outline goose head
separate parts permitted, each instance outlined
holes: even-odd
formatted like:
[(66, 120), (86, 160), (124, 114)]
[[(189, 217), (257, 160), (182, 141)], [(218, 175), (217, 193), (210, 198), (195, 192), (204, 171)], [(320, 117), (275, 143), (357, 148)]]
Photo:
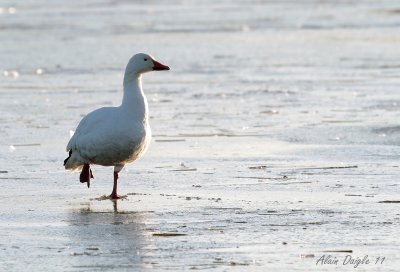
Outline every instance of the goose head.
[(135, 55), (130, 59), (126, 68), (125, 75), (133, 76), (134, 75), (138, 76), (139, 75), (146, 72), (163, 70), (167, 70), (171, 69), (167, 66), (155, 60), (151, 55), (142, 53), (140, 53)]

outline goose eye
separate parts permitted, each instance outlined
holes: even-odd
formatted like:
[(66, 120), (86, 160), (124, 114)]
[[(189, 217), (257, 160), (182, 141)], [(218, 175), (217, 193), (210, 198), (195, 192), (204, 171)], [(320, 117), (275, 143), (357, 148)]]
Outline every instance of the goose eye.
[(149, 59), (145, 58), (144, 57), (144, 61), (147, 61)]

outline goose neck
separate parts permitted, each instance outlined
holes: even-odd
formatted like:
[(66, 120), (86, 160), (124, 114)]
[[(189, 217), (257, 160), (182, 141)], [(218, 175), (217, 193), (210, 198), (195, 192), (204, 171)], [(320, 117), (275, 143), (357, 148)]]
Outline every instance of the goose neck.
[(121, 108), (135, 115), (135, 117), (140, 119), (147, 120), (148, 116), (147, 111), (148, 113), (148, 108), (146, 96), (144, 94), (142, 87), (141, 76), (138, 77), (131, 81), (126, 84), (124, 83), (124, 93)]

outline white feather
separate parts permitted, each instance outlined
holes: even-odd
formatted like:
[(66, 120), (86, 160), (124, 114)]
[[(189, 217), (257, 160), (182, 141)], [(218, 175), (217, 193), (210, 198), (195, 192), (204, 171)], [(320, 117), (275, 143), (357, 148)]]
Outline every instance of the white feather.
[(149, 124), (147, 99), (142, 90), (141, 77), (141, 73), (147, 72), (153, 69), (152, 64), (148, 64), (140, 61), (144, 58), (150, 58), (152, 57), (144, 54), (139, 54), (132, 57), (127, 66), (124, 79), (124, 93), (122, 104), (118, 107), (104, 107), (96, 110), (86, 115), (81, 121), (72, 136), (67, 146), (67, 151), (72, 151), (71, 157), (67, 161), (65, 165), (65, 169), (76, 170), (81, 169), (84, 164), (97, 164), (107, 166), (113, 166), (122, 167), (127, 163), (132, 162), (139, 158), (146, 150), (150, 142), (151, 136), (151, 132)]

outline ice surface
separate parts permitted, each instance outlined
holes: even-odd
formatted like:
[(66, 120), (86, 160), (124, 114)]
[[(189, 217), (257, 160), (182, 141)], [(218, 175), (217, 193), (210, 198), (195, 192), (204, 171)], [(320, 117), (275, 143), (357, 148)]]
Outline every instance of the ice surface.
[[(127, 271), (152, 269), (169, 270), (209, 269), (215, 271), (355, 271), (351, 265), (316, 265), (317, 259), (325, 253), (341, 259), (350, 254), (354, 257), (386, 258), (383, 264), (360, 265), (357, 271), (397, 271), (400, 264), (399, 192), (400, 94), (400, 6), (394, 1), (93, 1), (3, 1), (0, 6), (0, 179), (2, 186), (0, 196), (0, 271)], [(96, 107), (120, 104), (123, 71), (130, 56), (138, 52), (148, 52), (171, 67), (171, 71), (145, 74), (144, 88), (149, 100), (154, 138), (148, 152), (143, 159), (128, 167), (121, 174), (119, 191), (129, 197), (116, 203), (101, 198), (112, 189), (112, 168), (93, 168), (95, 178), (89, 190), (78, 181), (78, 174), (65, 172), (61, 164), (66, 156), (65, 147), (70, 135), (83, 115)]]

